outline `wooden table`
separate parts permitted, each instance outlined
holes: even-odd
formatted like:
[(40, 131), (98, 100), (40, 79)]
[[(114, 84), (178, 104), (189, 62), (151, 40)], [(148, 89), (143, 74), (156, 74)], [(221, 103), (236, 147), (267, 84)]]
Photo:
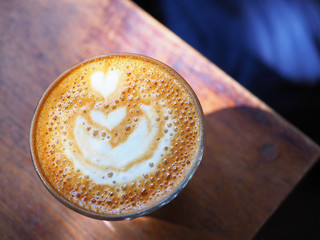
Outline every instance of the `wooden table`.
[[(71, 0), (46, 1), (34, 0), (22, 1), (16, 0), (2, 0), (0, 4), (0, 93), (1, 107), (0, 150), (1, 154), (0, 179), (0, 239), (185, 239), (251, 239), (259, 229), (319, 157), (319, 147), (228, 76), (221, 70), (131, 2), (112, 0), (83, 1)], [(29, 153), (29, 126), (36, 104), (44, 90), (65, 69), (86, 58), (110, 52), (132, 52), (144, 54), (158, 59), (173, 67), (188, 81), (198, 95), (206, 115), (207, 131), (207, 145), (203, 160), (193, 179), (182, 193), (170, 204), (151, 215), (130, 221), (114, 222), (99, 221), (82, 216), (68, 209), (54, 199), (46, 190), (36, 175)]]

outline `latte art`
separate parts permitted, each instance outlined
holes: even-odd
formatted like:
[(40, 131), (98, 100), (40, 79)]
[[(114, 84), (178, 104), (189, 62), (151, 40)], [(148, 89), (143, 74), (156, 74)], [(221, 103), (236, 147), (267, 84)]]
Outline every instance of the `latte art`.
[(33, 126), (33, 143), (35, 147), (33, 155), (41, 176), (48, 185), (72, 206), (102, 216), (121, 216), (143, 211), (163, 201), (190, 177), (198, 163), (203, 149), (199, 147), (203, 140), (202, 127), (199, 116), (202, 114), (191, 91), (175, 72), (155, 61), (138, 56), (112, 55), (90, 60), (75, 67), (60, 77), (50, 88), (41, 101), (35, 115)]
[[(134, 118), (133, 124), (127, 124), (130, 119), (126, 116), (130, 106), (120, 106), (113, 110), (107, 112), (102, 110), (87, 110), (89, 117), (87, 121), (85, 114), (76, 117), (74, 125), (73, 135), (75, 142), (75, 147), (64, 144), (68, 158), (72, 160), (74, 166), (96, 183), (101, 184), (122, 184), (127, 183), (136, 179), (144, 174), (148, 174), (153, 170), (151, 166), (157, 165), (165, 153), (166, 146), (170, 144), (170, 139), (173, 134), (173, 130), (171, 127), (162, 138), (156, 141), (157, 136), (163, 135), (160, 132), (163, 128), (160, 121), (155, 119), (160, 119), (160, 115), (158, 115), (153, 111), (152, 106), (141, 104), (137, 107), (138, 113)], [(121, 72), (114, 70), (105, 74), (101, 72), (96, 72), (91, 75), (91, 85), (105, 98), (116, 90), (116, 84), (118, 83)], [(118, 130), (120, 132), (125, 132), (125, 138), (121, 141), (113, 139)], [(172, 121), (168, 118), (167, 123), (172, 125)]]

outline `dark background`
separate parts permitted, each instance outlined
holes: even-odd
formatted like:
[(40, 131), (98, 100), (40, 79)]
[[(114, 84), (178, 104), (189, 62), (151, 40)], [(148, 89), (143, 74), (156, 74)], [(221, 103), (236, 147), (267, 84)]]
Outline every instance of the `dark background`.
[[(274, 109), (281, 115), (320, 145), (320, 1), (313, 1), (255, 0), (199, 0), (195, 1), (171, 0), (159, 0), (155, 1), (135, 0), (135, 2), (231, 76)], [(294, 190), (262, 228), (255, 238), (256, 240), (265, 239), (320, 239), (320, 164), (317, 163)]]

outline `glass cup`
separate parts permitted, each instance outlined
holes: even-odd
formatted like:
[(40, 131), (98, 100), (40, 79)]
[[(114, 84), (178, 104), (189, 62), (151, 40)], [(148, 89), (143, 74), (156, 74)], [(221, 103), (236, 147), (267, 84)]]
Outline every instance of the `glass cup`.
[[(68, 69), (55, 79), (42, 96), (37, 106), (31, 123), (30, 134), (30, 147), (33, 163), (38, 176), (47, 189), (56, 199), (69, 208), (79, 213), (92, 218), (103, 220), (128, 220), (149, 214), (164, 206), (174, 199), (183, 189), (191, 179), (200, 163), (202, 158), (205, 144), (205, 134), (204, 115), (199, 101), (196, 95), (188, 83), (180, 75), (167, 65), (159, 61), (149, 57), (141, 55), (129, 53), (110, 53), (112, 54), (101, 55), (83, 61), (75, 65)], [(197, 152), (190, 168), (188, 172), (178, 186), (165, 198), (159, 202), (145, 209), (128, 214), (111, 215), (95, 213), (77, 206), (63, 197), (51, 186), (44, 176), (36, 156), (35, 135), (36, 137), (35, 126), (36, 119), (41, 109), (46, 98), (51, 91), (65, 75), (76, 68), (80, 65), (92, 60), (109, 56), (134, 57), (156, 64), (162, 68), (171, 72), (180, 82), (183, 86), (185, 90), (187, 90), (196, 106), (200, 127), (200, 142), (198, 146)]]

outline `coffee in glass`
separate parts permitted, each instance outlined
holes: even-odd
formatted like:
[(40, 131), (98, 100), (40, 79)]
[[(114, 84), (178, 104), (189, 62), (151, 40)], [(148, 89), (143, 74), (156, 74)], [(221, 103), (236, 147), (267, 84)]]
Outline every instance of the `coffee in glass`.
[(117, 220), (130, 219), (150, 213), (169, 202), (183, 189), (194, 173), (201, 160), (204, 146), (204, 131), (203, 114), (199, 101), (191, 88), (181, 76), (168, 66), (152, 58), (134, 54), (121, 53), (98, 56), (84, 61), (67, 70), (54, 81), (41, 98), (33, 118), (30, 135), (31, 152), (37, 173), (50, 193), (67, 206), (80, 213), (95, 218), (109, 220)]

